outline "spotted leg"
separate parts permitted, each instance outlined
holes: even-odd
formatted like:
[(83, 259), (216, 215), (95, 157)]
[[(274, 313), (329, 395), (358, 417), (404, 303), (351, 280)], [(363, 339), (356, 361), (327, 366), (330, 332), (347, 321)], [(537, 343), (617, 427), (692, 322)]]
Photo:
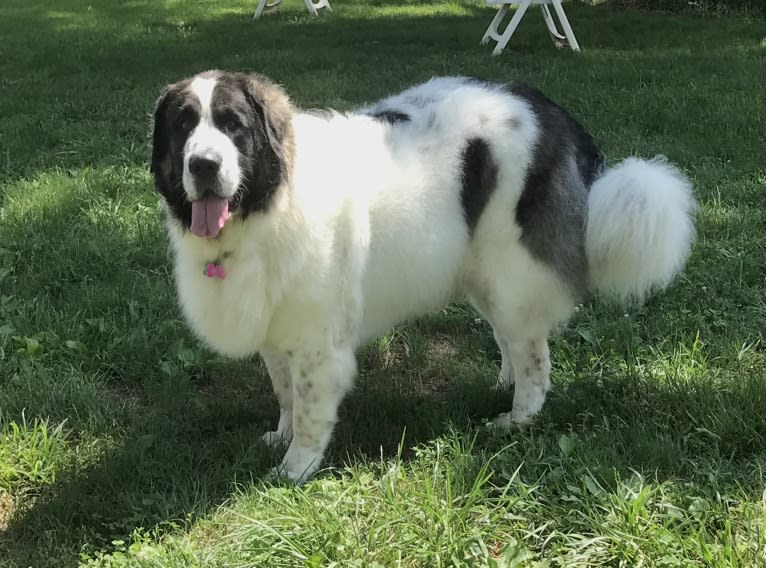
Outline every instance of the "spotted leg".
[(275, 394), (279, 402), (280, 412), (279, 422), (276, 430), (267, 432), (262, 436), (262, 440), (269, 446), (276, 447), (289, 444), (293, 436), (292, 420), (293, 416), (293, 386), (287, 357), (279, 353), (265, 350), (261, 354), (267, 368)]
[(330, 440), (337, 417), (338, 407), (352, 383), (356, 368), (354, 353), (351, 349), (341, 349), (334, 346), (324, 349), (307, 349), (294, 353), (288, 360), (292, 379), (293, 410), (292, 421), (293, 438), (281, 464), (277, 469), (277, 473), (285, 476), (299, 484), (305, 482), (319, 467), (325, 450)]
[(547, 338), (557, 324), (568, 317), (574, 307), (574, 298), (565, 281), (555, 272), (519, 247), (515, 250), (495, 249), (495, 255), (481, 257), (472, 273), (474, 280), (469, 281), (469, 299), (491, 324), (503, 360), (497, 387), (514, 386), (514, 397), (511, 411), (501, 414), (492, 423), (502, 428), (529, 422), (542, 408), (550, 385), (551, 366)]
[(551, 365), (547, 340), (545, 336), (528, 338), (518, 341), (509, 341), (508, 346), (513, 363), (515, 382), (515, 389), (512, 410), (498, 416), (493, 422), (497, 426), (509, 428), (512, 424), (523, 424), (529, 422), (541, 409), (545, 401), (546, 395), (550, 387), (550, 375)]

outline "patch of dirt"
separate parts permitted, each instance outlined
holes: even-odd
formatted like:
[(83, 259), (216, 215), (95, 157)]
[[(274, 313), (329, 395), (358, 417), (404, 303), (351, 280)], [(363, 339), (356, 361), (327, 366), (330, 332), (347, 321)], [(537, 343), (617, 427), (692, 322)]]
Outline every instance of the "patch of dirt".
[(15, 511), (15, 504), (14, 500), (8, 492), (4, 491), (0, 491), (0, 531), (6, 531)]
[(459, 355), (459, 351), (453, 338), (447, 335), (437, 335), (429, 338), (426, 352), (428, 359), (437, 361), (445, 359), (451, 359)]

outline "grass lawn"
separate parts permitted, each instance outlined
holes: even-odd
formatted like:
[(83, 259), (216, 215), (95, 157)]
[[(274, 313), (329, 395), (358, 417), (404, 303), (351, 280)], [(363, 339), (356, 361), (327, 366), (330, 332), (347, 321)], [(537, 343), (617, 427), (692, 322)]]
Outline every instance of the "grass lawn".
[[(766, 566), (766, 28), (765, 21), (612, 11), (604, 7), (572, 6), (568, 11), (584, 52), (555, 51), (538, 14), (530, 12), (503, 56), (492, 58), (478, 41), (494, 12), (481, 2), (335, 1), (333, 12), (312, 20), (298, 0), (288, 0), (278, 15), (251, 22), (256, 0), (3, 0), (0, 6), (0, 567), (98, 566), (409, 567), (472, 566)], [(280, 457), (256, 442), (277, 417), (277, 405), (260, 361), (228, 361), (202, 348), (185, 327), (175, 303), (165, 239), (147, 167), (149, 116), (161, 85), (209, 67), (260, 71), (281, 82), (299, 106), (349, 108), (438, 74), (462, 74), (497, 80), (522, 79), (539, 86), (581, 118), (611, 158), (664, 153), (692, 178), (700, 204), (697, 243), (687, 269), (670, 290), (627, 312), (592, 300), (551, 341), (554, 389), (539, 420), (523, 431), (499, 435), (483, 429), (482, 420), (509, 408), (511, 395), (490, 390), (500, 360), (489, 327), (461, 304), (395, 330), (361, 352), (358, 384), (345, 402), (324, 471), (302, 489), (261, 481)]]

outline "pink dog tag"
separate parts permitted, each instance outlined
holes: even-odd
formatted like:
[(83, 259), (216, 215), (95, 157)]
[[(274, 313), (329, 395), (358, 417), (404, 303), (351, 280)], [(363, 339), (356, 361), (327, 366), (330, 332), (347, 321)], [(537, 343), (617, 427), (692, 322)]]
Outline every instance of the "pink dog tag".
[(208, 263), (205, 271), (205, 275), (210, 278), (217, 278), (222, 280), (226, 278), (226, 272), (223, 266), (219, 265), (215, 263)]

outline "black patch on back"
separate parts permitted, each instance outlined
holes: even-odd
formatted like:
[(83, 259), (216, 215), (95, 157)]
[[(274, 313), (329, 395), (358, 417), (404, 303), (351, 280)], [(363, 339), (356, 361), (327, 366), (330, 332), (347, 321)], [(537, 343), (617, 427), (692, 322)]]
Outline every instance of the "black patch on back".
[(493, 157), (488, 143), (480, 138), (473, 138), (468, 140), (461, 156), (461, 176), (462, 180), (461, 201), (464, 215), (470, 234), (472, 234), (490, 197), (496, 186), (498, 170), (498, 166)]
[(583, 127), (565, 110), (536, 89), (523, 83), (513, 83), (503, 86), (506, 91), (525, 100), (537, 117), (539, 136), (532, 153), (523, 188), (514, 216), (522, 231), (521, 241), (535, 257), (553, 266), (578, 292), (587, 285), (587, 261), (584, 250), (584, 230), (586, 221), (588, 189), (605, 168), (604, 157)]
[(399, 111), (391, 110), (383, 110), (370, 115), (374, 118), (380, 121), (386, 122), (389, 124), (395, 124), (403, 122), (410, 122), (411, 118), (408, 114)]
[(505, 88), (515, 95), (524, 99), (529, 103), (538, 120), (539, 136), (526, 177), (523, 191), (516, 212), (516, 220), (525, 232), (531, 229), (531, 225), (550, 199), (553, 186), (552, 181), (565, 161), (570, 155), (574, 155), (578, 170), (587, 189), (604, 169), (604, 157), (595, 145), (591, 137), (585, 130), (568, 112), (544, 95), (541, 91), (523, 83), (511, 83)]

